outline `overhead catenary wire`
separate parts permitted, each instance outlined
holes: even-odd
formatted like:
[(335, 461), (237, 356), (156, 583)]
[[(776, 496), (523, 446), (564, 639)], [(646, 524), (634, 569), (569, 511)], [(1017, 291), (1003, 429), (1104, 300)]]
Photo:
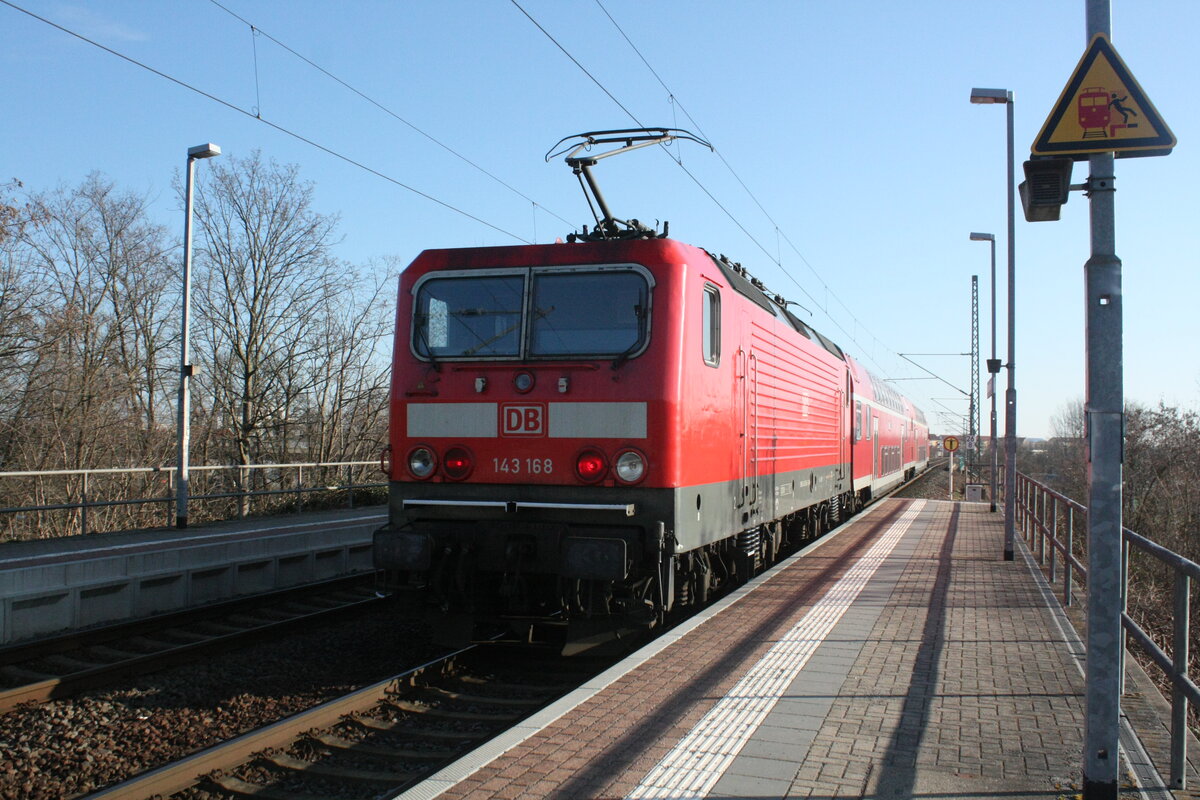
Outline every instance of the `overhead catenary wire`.
[[(536, 27), (603, 92), (641, 128), (648, 127), (628, 108), (548, 31), (515, 0), (509, 0)], [(677, 164), (696, 184), (729, 218), (753, 242), (773, 261), (769, 251), (753, 235), (699, 180), (696, 176), (683, 166), (681, 160), (671, 157)]]
[[(567, 225), (571, 225), (571, 222), (538, 202), (485, 168), (359, 89), (297, 51), (216, 0), (208, 0), (215, 6), (247, 26), (257, 35), (263, 36), (290, 54), (402, 124), (510, 191), (545, 211)], [(255, 66), (257, 82), (257, 50)]]
[[(827, 304), (823, 304), (784, 267), (780, 258), (772, 254), (726, 206), (676, 156), (671, 156), (678, 166), (696, 185), (747, 237), (773, 263), (788, 277), (803, 294), (822, 309), (831, 323), (859, 348), (860, 357), (871, 362), (886, 376), (887, 371), (873, 357), (870, 350), (828, 312)], [(725, 158), (718, 148), (714, 147), (714, 152), (796, 254), (817, 279), (827, 294), (831, 294), (854, 321), (878, 344), (883, 344), (853, 313), (837, 296), (811, 265)], [(636, 115), (620, 100), (516, 0), (509, 1), (628, 116), (640, 127), (646, 127)], [(599, 0), (594, 0), (599, 7), (668, 94), (673, 104), (678, 106), (701, 134), (708, 139), (701, 126), (682, 104), (674, 93)], [(885, 349), (895, 354), (890, 348), (884, 345)]]
[(77, 32), (15, 4), (9, 0), (0, 0), (0, 4), (19, 12), (142, 69), (221, 105), (228, 109), (244, 115), (288, 136), (304, 143), (357, 168), (382, 179), (495, 231), (523, 243), (530, 244), (525, 238), (455, 206), (428, 193), (418, 189), (346, 155), (269, 120), (254, 111), (246, 109), (87, 37)]
[[(858, 327), (860, 327), (877, 343), (881, 342), (857, 317), (854, 313), (828, 285), (827, 283), (783, 230), (754, 193), (724, 156), (720, 149), (714, 145), (713, 150), (734, 178), (775, 229), (777, 236), (780, 236), (819, 282), (828, 295), (832, 296)], [(667, 93), (673, 106), (680, 109), (699, 133), (707, 140), (711, 141), (703, 127), (687, 109), (604, 5), (602, 0), (594, 0), (596, 4)], [(816, 299), (782, 264), (782, 258), (778, 253), (772, 259), (796, 286), (815, 303), (819, 303)], [(832, 323), (836, 326), (865, 353), (866, 348), (828, 312), (827, 304), (819, 304)], [(751, 240), (766, 252), (760, 243), (751, 236)], [(746, 229), (734, 220), (742, 230)], [(711, 197), (711, 193), (704, 191)], [(878, 363), (871, 359), (879, 367)]]

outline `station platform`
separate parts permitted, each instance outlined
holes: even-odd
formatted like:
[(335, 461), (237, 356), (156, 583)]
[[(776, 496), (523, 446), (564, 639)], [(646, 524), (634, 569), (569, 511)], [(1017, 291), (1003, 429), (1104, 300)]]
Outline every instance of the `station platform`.
[(372, 571), (372, 531), (386, 520), (386, 507), (370, 507), (228, 521), (185, 529), (163, 528), (0, 543), (0, 646), (104, 624), (121, 622), (303, 585), (354, 573)]
[[(1020, 540), (1016, 561), (1003, 561), (1003, 513), (990, 513), (987, 504), (887, 499), (644, 648), (511, 731), (398, 796), (402, 800), (509, 798), (1000, 798), (1074, 798), (1080, 790), (1084, 713), (1083, 648)], [(1136, 797), (1171, 797), (1136, 738), (1122, 735), (1123, 784), (1134, 787)]]

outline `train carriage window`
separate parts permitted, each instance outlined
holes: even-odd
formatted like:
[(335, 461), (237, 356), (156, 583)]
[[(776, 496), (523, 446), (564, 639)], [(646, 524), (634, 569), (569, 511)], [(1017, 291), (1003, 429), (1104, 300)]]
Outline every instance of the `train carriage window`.
[(583, 272), (535, 272), (532, 292), (530, 356), (600, 355), (604, 356), (631, 355), (644, 346), (649, 330), (649, 285), (639, 273), (628, 271)]
[(519, 354), (524, 280), (522, 274), (466, 278), (442, 278), (425, 282), (417, 294), (414, 318), (413, 343), (415, 353), (427, 357), (515, 356)]
[(703, 358), (705, 363), (711, 366), (718, 366), (720, 362), (720, 340), (721, 336), (720, 313), (720, 297), (719, 290), (715, 285), (707, 284), (704, 288), (704, 300), (702, 306), (702, 338)]
[(621, 265), (544, 267), (432, 273), (418, 280), (415, 287), (411, 347), (416, 356), (427, 359), (553, 359), (596, 358), (624, 360), (635, 357), (649, 345), (653, 274), (638, 264)]
[(863, 427), (863, 411), (861, 401), (856, 401), (855, 404), (854, 431), (854, 441), (857, 442), (862, 440)]

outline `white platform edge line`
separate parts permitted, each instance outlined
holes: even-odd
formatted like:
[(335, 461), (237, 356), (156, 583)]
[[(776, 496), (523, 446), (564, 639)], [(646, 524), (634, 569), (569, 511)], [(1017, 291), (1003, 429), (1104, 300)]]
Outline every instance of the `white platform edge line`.
[[(744, 675), (724, 698), (719, 699), (704, 717), (646, 775), (640, 784), (627, 795), (627, 800), (648, 800), (665, 796), (677, 800), (707, 796), (776, 704), (786, 688), (808, 661), (815, 647), (795, 655), (787, 660), (785, 673), (773, 676), (759, 691), (767, 691), (766, 697), (757, 697), (745, 725), (734, 725), (730, 713), (741, 707), (737, 695), (746, 694), (756, 684), (764, 683), (764, 673), (770, 672), (773, 663), (790, 642), (800, 638), (820, 643), (829, 635), (882, 564), (893, 551), (924, 509), (924, 502), (918, 501), (905, 511), (853, 566)], [(680, 783), (679, 776), (691, 776), (686, 793), (672, 793), (669, 788)], [(716, 742), (720, 749), (703, 751), (706, 757), (697, 762), (701, 742)]]
[(432, 800), (612, 684), (655, 656), (704, 623), (741, 599), (758, 586), (773, 578), (796, 561), (828, 544), (848, 530), (851, 525), (867, 519), (882, 511), (887, 504), (882, 502), (872, 506), (747, 583), (699, 614), (682, 623), (595, 677), (579, 688), (569, 693), (500, 736), (471, 751), (417, 785), (398, 794), (389, 796), (386, 800)]

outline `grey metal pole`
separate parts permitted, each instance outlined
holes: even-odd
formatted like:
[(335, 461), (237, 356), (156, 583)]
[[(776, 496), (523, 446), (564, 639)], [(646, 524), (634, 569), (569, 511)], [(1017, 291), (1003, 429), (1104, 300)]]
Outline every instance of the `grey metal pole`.
[[(990, 512), (994, 513), (997, 509), (996, 499), (999, 468), (998, 460), (999, 456), (997, 437), (997, 397), (996, 374), (989, 369), (989, 381), (991, 385), (990, 398), (990, 431), (991, 461)], [(995, 241), (994, 235), (990, 241), (991, 261), (991, 360), (996, 362), (996, 264)]]
[(1015, 185), (1014, 162), (1014, 95), (1009, 90), (1006, 104), (1007, 132), (1008, 256), (1008, 274), (1007, 385), (1005, 397), (1005, 436), (1006, 454), (1004, 527), (1005, 531), (1004, 560), (1010, 561), (1014, 560), (1016, 481), (1016, 449), (1017, 399), (1015, 384)]
[[(1089, 459), (1088, 480), (1088, 582), (1085, 747), (1083, 757), (1084, 800), (1117, 800), (1119, 788), (1119, 727), (1121, 676), (1121, 595), (1123, 387), (1123, 357), (1121, 263), (1115, 252), (1114, 155), (1110, 153), (1089, 156), (1091, 255), (1085, 266), (1087, 389), (1086, 412)], [(1111, 19), (1109, 0), (1087, 0), (1087, 42), (1098, 34), (1110, 35)]]
[(176, 527), (182, 529), (188, 526), (190, 424), (190, 380), (193, 370), (189, 355), (190, 299), (192, 238), (193, 196), (195, 165), (196, 159), (213, 157), (220, 154), (220, 148), (211, 143), (188, 148), (186, 171), (183, 282), (181, 306), (181, 341), (180, 382), (178, 404), (178, 478), (177, 482)]
[(998, 461), (996, 391), (995, 378), (999, 369), (996, 354), (997, 333), (996, 328), (996, 263), (995, 238), (994, 234), (972, 232), (969, 237), (973, 241), (986, 241), (990, 243), (991, 280), (991, 354), (988, 360), (990, 408), (990, 456), (991, 468), (989, 509), (993, 514), (997, 509), (996, 499), (999, 468)]
[(188, 526), (190, 421), (190, 385), (191, 367), (189, 357), (189, 330), (191, 267), (194, 166), (195, 158), (189, 154), (187, 160), (184, 241), (183, 283), (181, 319), (181, 343), (180, 380), (178, 406), (178, 464), (176, 527), (182, 529)]

